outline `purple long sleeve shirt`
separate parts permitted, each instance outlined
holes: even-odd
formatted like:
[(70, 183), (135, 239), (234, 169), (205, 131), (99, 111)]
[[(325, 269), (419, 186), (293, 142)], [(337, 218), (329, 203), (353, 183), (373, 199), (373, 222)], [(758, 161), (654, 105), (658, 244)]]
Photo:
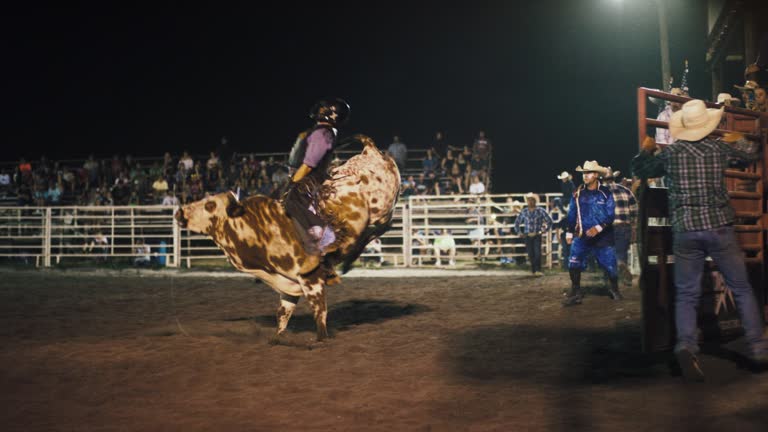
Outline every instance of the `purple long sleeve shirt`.
[(319, 128), (312, 132), (307, 139), (307, 147), (303, 163), (312, 168), (316, 168), (328, 151), (332, 149), (334, 138), (332, 131), (326, 128)]

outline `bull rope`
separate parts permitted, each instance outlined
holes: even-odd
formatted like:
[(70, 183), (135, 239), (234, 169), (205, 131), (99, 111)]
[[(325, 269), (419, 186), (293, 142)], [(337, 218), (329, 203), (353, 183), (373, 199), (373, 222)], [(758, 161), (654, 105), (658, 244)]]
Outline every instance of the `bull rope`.
[(190, 336), (183, 327), (180, 322), (177, 312), (175, 300), (174, 277), (175, 276), (171, 275), (171, 290), (170, 288), (171, 294), (171, 298), (172, 308), (174, 319), (180, 332), (186, 336)]

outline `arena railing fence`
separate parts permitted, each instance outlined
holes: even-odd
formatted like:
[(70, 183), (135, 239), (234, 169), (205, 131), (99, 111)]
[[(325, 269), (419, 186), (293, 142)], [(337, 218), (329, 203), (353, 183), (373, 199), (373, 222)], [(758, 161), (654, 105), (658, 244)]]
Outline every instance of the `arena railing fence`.
[[(22, 261), (40, 267), (49, 267), (70, 262), (108, 263), (113, 262), (130, 262), (149, 255), (153, 265), (168, 267), (203, 267), (217, 261), (224, 265), (225, 254), (207, 237), (181, 228), (173, 218), (175, 207), (163, 206), (135, 206), (87, 207), (70, 206), (66, 207), (0, 207), (0, 262)], [(474, 195), (412, 196), (401, 199), (395, 209), (392, 228), (380, 238), (382, 245), (368, 249), (361, 255), (363, 263), (372, 262), (397, 267), (429, 267), (436, 265), (434, 242), (445, 231), (455, 241), (455, 262), (457, 266), (497, 262), (503, 258), (513, 261), (526, 257), (523, 235), (514, 233), (514, 222), (525, 201), (523, 193)], [(542, 238), (542, 264), (549, 269), (559, 263), (559, 237), (554, 229)], [(556, 221), (563, 217), (552, 202), (560, 193), (540, 194), (540, 204)], [(440, 255), (442, 263), (449, 264), (447, 251)], [(150, 246), (150, 252), (139, 250), (145, 244)]]

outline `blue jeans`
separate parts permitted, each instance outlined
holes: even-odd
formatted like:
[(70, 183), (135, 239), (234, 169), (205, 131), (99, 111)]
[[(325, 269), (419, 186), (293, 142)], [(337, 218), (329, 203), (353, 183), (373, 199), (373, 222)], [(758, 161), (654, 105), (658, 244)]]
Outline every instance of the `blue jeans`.
[(568, 265), (569, 269), (576, 269), (585, 270), (587, 266), (587, 261), (588, 255), (592, 252), (597, 260), (598, 264), (606, 271), (610, 278), (617, 277), (617, 268), (616, 255), (613, 246), (597, 246), (590, 244), (586, 239), (575, 237), (571, 245), (570, 255)]
[(528, 257), (531, 267), (531, 271), (534, 273), (541, 271), (541, 250), (542, 238), (541, 234), (536, 236), (532, 237), (525, 236), (525, 244)]
[(702, 292), (701, 283), (703, 269), (706, 257), (710, 256), (717, 265), (727, 285), (733, 292), (747, 341), (754, 348), (765, 349), (766, 342), (762, 340), (763, 324), (758, 305), (749, 282), (742, 250), (738, 243), (733, 226), (725, 226), (714, 229), (700, 231), (674, 232), (674, 279), (676, 288), (675, 311), (677, 338), (676, 350), (687, 349), (694, 353), (698, 352), (697, 329), (697, 310)]
[(617, 261), (621, 263), (627, 264), (628, 260), (628, 252), (631, 241), (632, 231), (632, 226), (628, 224), (619, 224), (614, 226), (614, 247)]

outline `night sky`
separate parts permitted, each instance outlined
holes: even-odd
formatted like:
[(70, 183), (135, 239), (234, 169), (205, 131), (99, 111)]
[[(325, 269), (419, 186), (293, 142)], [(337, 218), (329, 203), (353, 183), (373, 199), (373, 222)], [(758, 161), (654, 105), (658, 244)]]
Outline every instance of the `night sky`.
[[(69, 159), (130, 153), (135, 156), (160, 156), (165, 151), (204, 154), (216, 147), (221, 136), (226, 135), (235, 150), (245, 152), (287, 151), (298, 131), (310, 125), (307, 110), (319, 97), (343, 96), (352, 106), (352, 120), (342, 133), (366, 133), (385, 149), (397, 133), (409, 147), (427, 147), (436, 130), (445, 130), (451, 145), (467, 145), (482, 128), (495, 145), (494, 192), (557, 191), (555, 175), (592, 158), (626, 171), (636, 148), (636, 87), (661, 87), (657, 16), (653, 0), (585, 0), (520, 2), (500, 1), (490, 2), (375, 2), (325, 2), (315, 7), (289, 2), (276, 2), (267, 8), (227, 9), (223, 7), (125, 8), (109, 5), (82, 7), (13, 6), (0, 17), (3, 49), (2, 87), (3, 125), (1, 133), (4, 160), (40, 158)], [(671, 0), (669, 10), (672, 73), (678, 81), (686, 58), (690, 61), (689, 83), (693, 97), (710, 98), (709, 73), (705, 71), (706, 27), (705, 1)]]

